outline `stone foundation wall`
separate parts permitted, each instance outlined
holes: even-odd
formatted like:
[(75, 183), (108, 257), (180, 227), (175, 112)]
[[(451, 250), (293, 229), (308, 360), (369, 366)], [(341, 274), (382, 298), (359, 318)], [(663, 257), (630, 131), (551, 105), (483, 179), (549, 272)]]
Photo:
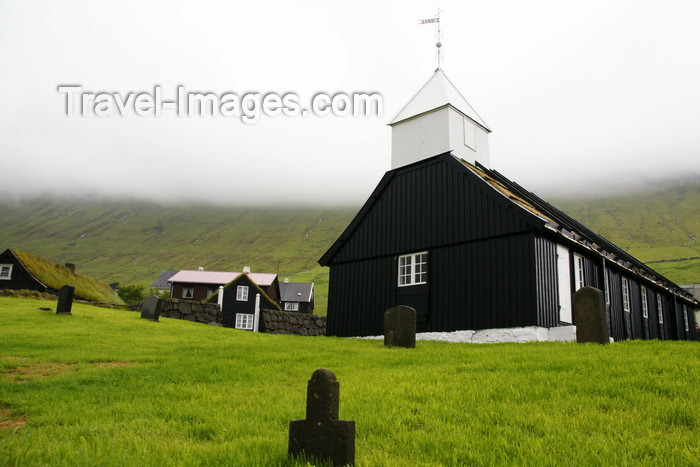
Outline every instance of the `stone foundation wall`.
[(210, 323), (222, 323), (222, 315), (219, 305), (215, 303), (208, 303), (197, 301), (170, 298), (168, 299), (162, 299), (163, 304), (163, 308), (160, 315), (162, 317), (187, 320), (189, 321), (209, 324)]
[[(259, 328), (260, 332), (279, 334), (290, 334), (308, 336), (326, 335), (326, 316), (314, 315), (273, 310), (261, 310), (260, 315)], [(196, 301), (170, 298), (162, 299), (163, 307), (160, 316), (167, 318), (180, 319), (214, 325), (222, 325), (223, 319), (219, 305), (214, 303), (207, 303)]]
[(326, 316), (271, 310), (261, 310), (259, 326), (260, 332), (279, 334), (291, 334), (307, 336), (314, 336), (325, 335), (326, 331)]

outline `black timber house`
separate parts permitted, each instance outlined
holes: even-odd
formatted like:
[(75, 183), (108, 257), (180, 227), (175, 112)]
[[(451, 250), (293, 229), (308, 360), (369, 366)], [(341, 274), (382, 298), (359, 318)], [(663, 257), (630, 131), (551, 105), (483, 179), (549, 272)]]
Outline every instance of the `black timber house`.
[(383, 312), (396, 305), (409, 305), (417, 310), (419, 332), (428, 332), (535, 326), (548, 328), (573, 324), (570, 295), (581, 286), (591, 286), (605, 291), (610, 329), (613, 339), (695, 339), (693, 311), (699, 304), (692, 296), (602, 237), (495, 171), (471, 164), (446, 153), (387, 172), (368, 200), (346, 230), (318, 262), (330, 268), (327, 334), (339, 336), (379, 335), (383, 333)]
[(504, 176), (488, 167), (488, 138), (490, 129), (439, 69), (392, 122), (392, 170), (387, 172), (351, 223), (318, 262), (330, 268), (327, 335), (342, 336), (383, 335), (383, 312), (396, 305), (409, 305), (417, 310), (418, 332), (438, 332), (526, 327), (555, 328), (573, 325), (572, 294), (582, 286), (592, 286), (604, 292), (612, 339), (696, 339), (693, 310), (700, 305), (692, 296), (615, 245)]

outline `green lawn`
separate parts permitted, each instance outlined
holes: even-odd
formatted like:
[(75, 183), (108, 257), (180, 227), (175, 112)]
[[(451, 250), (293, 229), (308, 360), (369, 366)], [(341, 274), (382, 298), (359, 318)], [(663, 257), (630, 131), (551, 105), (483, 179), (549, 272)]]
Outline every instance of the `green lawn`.
[(308, 465), (286, 460), (289, 421), (305, 416), (306, 384), (316, 367), (332, 369), (340, 382), (340, 418), (356, 420), (356, 464), (362, 466), (469, 465), (700, 465), (700, 342), (621, 342), (606, 346), (563, 343), (496, 344), (458, 344), (418, 341), (416, 349), (384, 349), (382, 341), (257, 334), (169, 319), (153, 322), (141, 320), (137, 313), (74, 304), (72, 316), (56, 316), (55, 302), (0, 297), (0, 465), (141, 466), (197, 465)]

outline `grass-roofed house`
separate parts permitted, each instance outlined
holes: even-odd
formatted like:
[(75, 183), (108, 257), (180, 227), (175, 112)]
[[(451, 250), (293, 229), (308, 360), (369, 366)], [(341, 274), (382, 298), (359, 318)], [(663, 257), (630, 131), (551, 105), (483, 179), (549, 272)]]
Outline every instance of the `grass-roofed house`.
[(123, 302), (107, 284), (74, 272), (74, 267), (64, 266), (53, 263), (31, 253), (13, 249), (8, 249), (0, 254), (0, 289), (31, 290), (55, 294), (65, 285), (75, 286), (74, 298), (108, 304), (123, 304)]
[(240, 273), (232, 280), (223, 287), (223, 296), (220, 296), (220, 289), (207, 301), (219, 303), (221, 307), (223, 326), (237, 329), (250, 330), (257, 330), (255, 320), (257, 315), (259, 320), (260, 310), (281, 310), (280, 306), (275, 299), (269, 296), (265, 289), (255, 282), (253, 273)]
[(330, 268), (327, 320), (327, 335), (360, 336), (383, 334), (383, 312), (398, 304), (416, 308), (419, 332), (520, 328), (534, 328), (542, 340), (561, 337), (561, 329), (568, 329), (573, 338), (572, 294), (582, 286), (591, 286), (605, 292), (609, 328), (614, 339), (694, 339), (693, 310), (700, 305), (691, 295), (621, 249), (494, 170), (488, 169), (488, 127), (439, 69), (392, 122), (392, 169), (386, 173), (352, 222), (318, 262)]

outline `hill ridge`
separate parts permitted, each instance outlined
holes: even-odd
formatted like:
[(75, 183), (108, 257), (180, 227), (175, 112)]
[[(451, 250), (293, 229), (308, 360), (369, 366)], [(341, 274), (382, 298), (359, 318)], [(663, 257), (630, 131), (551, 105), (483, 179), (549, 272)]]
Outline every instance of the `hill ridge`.
[[(317, 283), (318, 309), (325, 309), (328, 271), (316, 262), (344, 230), (360, 207), (231, 207), (211, 205), (166, 205), (140, 200), (89, 199), (85, 200), (38, 197), (0, 204), (0, 248), (14, 248), (28, 251), (59, 263), (75, 263), (79, 271), (104, 282), (137, 283), (148, 286), (166, 269), (240, 270), (249, 265), (253, 271), (277, 273), (294, 281), (312, 281)], [(700, 178), (673, 183), (655, 184), (646, 190), (623, 194), (590, 193), (580, 199), (560, 199), (549, 202), (678, 284), (700, 282), (700, 249), (696, 240), (700, 227)]]

